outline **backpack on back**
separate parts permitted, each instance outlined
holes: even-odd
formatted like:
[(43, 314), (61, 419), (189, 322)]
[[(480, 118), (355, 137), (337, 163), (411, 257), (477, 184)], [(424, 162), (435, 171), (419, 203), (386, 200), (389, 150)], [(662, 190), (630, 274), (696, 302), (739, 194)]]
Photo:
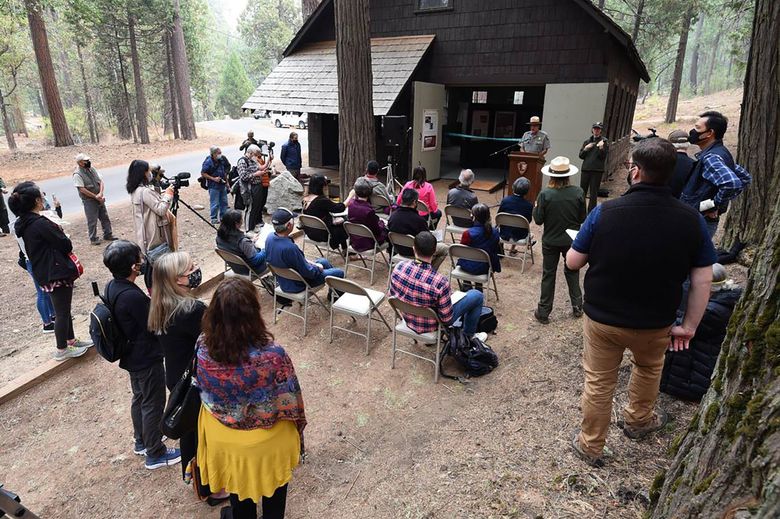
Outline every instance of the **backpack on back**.
[(112, 363), (120, 360), (129, 347), (129, 340), (119, 327), (113, 312), (113, 304), (118, 296), (128, 289), (120, 291), (114, 298), (114, 302), (108, 301), (107, 290), (105, 295), (100, 294), (97, 283), (93, 281), (92, 286), (94, 295), (99, 297), (100, 301), (90, 313), (90, 325), (89, 332), (95, 348), (102, 357)]

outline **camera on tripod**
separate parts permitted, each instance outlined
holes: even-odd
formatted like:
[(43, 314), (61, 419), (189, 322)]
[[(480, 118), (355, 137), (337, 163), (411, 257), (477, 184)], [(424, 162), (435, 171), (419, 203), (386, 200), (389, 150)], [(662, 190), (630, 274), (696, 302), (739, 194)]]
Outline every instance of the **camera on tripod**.
[(175, 191), (177, 191), (183, 187), (188, 187), (190, 184), (191, 173), (187, 172), (181, 172), (177, 174), (172, 178), (166, 177), (162, 172), (155, 176), (156, 183), (162, 190), (166, 189), (172, 185)]

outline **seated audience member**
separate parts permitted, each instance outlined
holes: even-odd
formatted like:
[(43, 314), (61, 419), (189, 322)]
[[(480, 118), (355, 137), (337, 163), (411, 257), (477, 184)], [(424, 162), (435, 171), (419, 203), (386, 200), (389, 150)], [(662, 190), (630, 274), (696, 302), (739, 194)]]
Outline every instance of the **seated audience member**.
[[(525, 198), (530, 189), (530, 181), (525, 177), (519, 177), (514, 182), (512, 186), (513, 194), (504, 197), (501, 202), (498, 211), (500, 213), (505, 213), (523, 216), (530, 223), (532, 219), (533, 204)], [(501, 238), (504, 240), (519, 241), (528, 238), (528, 230), (505, 227), (499, 229)], [(516, 255), (516, 248), (513, 244), (508, 254)]]
[[(330, 246), (334, 249), (346, 250), (346, 233), (343, 228), (343, 218), (333, 218), (333, 213), (343, 213), (346, 209), (345, 204), (334, 202), (324, 194), (324, 189), (327, 183), (326, 177), (322, 175), (314, 175), (310, 178), (308, 190), (309, 194), (303, 201), (303, 214), (317, 217), (325, 223), (330, 233)], [(326, 232), (319, 230), (304, 229), (306, 235), (312, 240), (323, 242), (327, 240)]]
[(196, 376), (202, 403), (198, 420), (198, 443), (197, 460), (203, 482), (213, 488), (224, 488), (230, 495), (230, 507), (223, 508), (220, 516), (234, 519), (257, 518), (260, 507), (264, 519), (284, 518), (288, 483), (304, 452), (304, 431), (306, 420), (301, 388), (292, 361), (281, 345), (275, 342), (262, 317), (257, 289), (245, 278), (228, 278), (218, 287), (202, 320), (203, 332), (198, 339)]
[[(435, 194), (435, 190), (431, 184), (427, 182), (427, 176), (425, 168), (418, 164), (413, 171), (413, 179), (406, 183), (403, 187), (402, 191), (408, 189), (413, 189), (417, 191), (419, 196), (419, 200), (425, 203), (428, 207), (430, 211), (431, 229), (435, 229), (437, 226), (442, 214), (438, 207)], [(424, 217), (428, 217), (428, 212), (421, 208), (418, 213)], [(400, 193), (396, 203), (400, 205), (401, 199)]]
[[(491, 220), (490, 209), (484, 204), (477, 204), (472, 209), (474, 221), (471, 227), (462, 233), (461, 244), (480, 249), (488, 253), (490, 260), (493, 272), (501, 272), (500, 259), (498, 255), (500, 248), (499, 233), (497, 229), (492, 226)], [(470, 274), (480, 275), (488, 273), (488, 265), (483, 262), (479, 262), (463, 259), (458, 259), (458, 265), (464, 271)]]
[[(367, 183), (359, 180), (355, 186), (355, 198), (348, 208), (348, 218), (349, 222), (364, 225), (370, 229), (378, 245), (382, 245), (387, 240), (387, 230), (384, 223), (377, 215), (370, 202), (370, 198), (372, 191), (371, 186)], [(350, 241), (352, 248), (361, 252), (372, 249), (374, 244), (368, 238), (356, 236), (351, 236)]]
[[(392, 296), (415, 306), (432, 308), (446, 326), (463, 317), (464, 332), (483, 341), (487, 339), (487, 333), (477, 333), (477, 327), (484, 299), (482, 293), (476, 290), (469, 290), (463, 298), (453, 305), (451, 301), (451, 288), (448, 278), (435, 270), (431, 264), (437, 243), (435, 236), (429, 231), (423, 231), (416, 235), (414, 242), (414, 251), (417, 261), (404, 261), (396, 265), (391, 275), (390, 291)], [(403, 315), (404, 321), (409, 328), (419, 334), (433, 332), (438, 328), (435, 320), (408, 315)]]
[(128, 348), (119, 361), (119, 367), (129, 372), (132, 393), (131, 414), (135, 439), (134, 454), (145, 455), (145, 467), (150, 470), (180, 463), (181, 457), (179, 449), (169, 449), (163, 444), (160, 426), (166, 400), (165, 373), (163, 362), (163, 351), (156, 337), (147, 328), (151, 300), (135, 283), (140, 272), (143, 259), (140, 247), (134, 243), (124, 240), (118, 240), (109, 244), (103, 255), (103, 262), (114, 277), (105, 288), (106, 299), (113, 305), (113, 315), (120, 330), (128, 340)]
[[(272, 222), (275, 232), (268, 237), (265, 250), (267, 255), (266, 259), (269, 264), (278, 268), (288, 268), (296, 271), (313, 287), (321, 285), (325, 282), (325, 277), (330, 276), (344, 278), (344, 270), (337, 268), (333, 268), (328, 259), (320, 258), (313, 262), (306, 259), (301, 250), (289, 236), (294, 228), (294, 214), (287, 209), (278, 209), (272, 216)], [(301, 282), (279, 278), (278, 282), (283, 291), (290, 293), (303, 292), (306, 288)]]
[[(718, 359), (731, 315), (742, 293), (742, 289), (727, 281), (727, 273), (723, 266), (716, 263), (713, 267), (713, 276), (710, 296), (705, 312), (688, 349), (677, 351), (667, 351), (660, 383), (660, 391), (684, 400), (699, 401), (707, 391)], [(684, 307), (678, 314), (678, 323), (682, 322)], [(687, 296), (683, 294), (683, 303), (687, 301)]]
[[(237, 210), (229, 209), (224, 215), (217, 233), (216, 244), (217, 248), (231, 253), (244, 259), (253, 269), (257, 273), (263, 273), (266, 269), (266, 252), (258, 249), (250, 237), (245, 234), (241, 229), (243, 221), (243, 214)], [(230, 267), (237, 274), (246, 276), (250, 273), (245, 266), (231, 263)]]
[[(419, 215), (416, 209), (419, 193), (413, 189), (405, 189), (401, 194), (401, 204), (393, 212), (390, 216), (387, 225), (388, 230), (392, 232), (414, 236), (417, 236), (420, 232), (427, 231), (427, 223), (425, 219)], [(448, 245), (438, 242), (431, 263), (436, 271), (448, 255)], [(392, 253), (414, 258), (414, 251), (407, 247), (399, 246)]]
[[(369, 184), (372, 190), (372, 194), (382, 197), (391, 205), (392, 203), (392, 199), (387, 190), (387, 188), (377, 176), (380, 169), (379, 163), (373, 160), (372, 160), (367, 163), (365, 174), (356, 180), (355, 185), (361, 181)], [(345, 202), (348, 207), (355, 198), (355, 189), (353, 188), (350, 192)], [(380, 208), (376, 207), (373, 209), (377, 210)]]
[[(475, 175), (471, 169), (465, 169), (460, 172), (459, 179), (459, 185), (449, 190), (447, 197), (447, 204), (471, 210), (478, 202), (478, 197), (470, 188), (475, 179)], [(453, 224), (458, 226), (467, 228), (472, 226), (472, 222), (470, 219), (453, 217)]]

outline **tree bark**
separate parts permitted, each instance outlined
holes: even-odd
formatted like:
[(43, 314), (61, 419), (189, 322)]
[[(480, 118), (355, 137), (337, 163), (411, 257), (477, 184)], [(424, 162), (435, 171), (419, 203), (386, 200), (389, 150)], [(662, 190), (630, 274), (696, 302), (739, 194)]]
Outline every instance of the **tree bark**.
[(606, 0), (599, 0), (598, 5), (599, 9), (603, 10), (604, 9), (605, 1)]
[(358, 177), (364, 171), (366, 162), (375, 157), (375, 136), (372, 89), (373, 85), (369, 23), (369, 7), (368, 0), (335, 0), (336, 49), (337, 53), (339, 150), (340, 185), (342, 198)]
[(632, 34), (632, 40), (636, 43), (638, 38), (645, 2), (645, 0), (639, 0), (637, 7)]
[(312, 13), (318, 6), (321, 0), (302, 0), (302, 8), (303, 20), (305, 21)]
[(197, 138), (192, 105), (189, 71), (187, 56), (179, 8), (179, 0), (174, 0), (174, 12), (172, 42), (172, 52), (178, 95), (180, 118), (180, 125), (181, 137), (185, 140), (192, 140)]
[(682, 25), (677, 52), (670, 93), (666, 113), (665, 120), (666, 124), (675, 122), (676, 118), (680, 89), (682, 81), (683, 70), (690, 26), (693, 15), (693, 8), (689, 7), (682, 19)]
[(127, 81), (121, 48), (119, 43), (120, 41), (116, 21), (114, 19), (114, 29), (115, 39), (114, 41), (118, 59), (119, 69), (123, 95), (124, 99), (124, 109), (126, 113), (126, 117), (129, 122), (134, 143), (138, 143), (138, 137), (133, 118), (129, 94), (127, 87)]
[(757, 3), (752, 35), (752, 41), (745, 78), (737, 155), (738, 163), (745, 164), (753, 178), (752, 183), (730, 205), (724, 229), (724, 244), (730, 246), (738, 239), (751, 244), (758, 244), (767, 225), (763, 218), (773, 206), (779, 187), (780, 156), (777, 151), (780, 140), (777, 133), (780, 126), (780, 30), (780, 2), (761, 0)]
[(51, 57), (45, 23), (41, 14), (41, 7), (36, 0), (25, 0), (25, 4), (31, 36), (42, 87), (51, 123), (55, 147), (73, 146), (73, 140), (68, 127), (59, 91)]
[(166, 120), (169, 115), (171, 128), (174, 135), (174, 139), (180, 139), (179, 128), (179, 122), (177, 106), (177, 90), (174, 73), (174, 68), (171, 59), (171, 40), (170, 31), (166, 30), (164, 37), (164, 44), (166, 48), (166, 72), (167, 82), (166, 89), (169, 105), (170, 113), (166, 115)]
[(81, 44), (78, 36), (76, 39), (76, 47), (80, 71), (85, 102), (87, 123), (90, 135), (90, 143), (99, 143), (99, 137), (96, 123), (94, 115), (93, 107), (86, 75)]
[(133, 69), (136, 106), (136, 117), (139, 139), (142, 144), (149, 144), (147, 104), (142, 80), (140, 63), (137, 46), (135, 29), (136, 21), (134, 14), (128, 12), (128, 29), (131, 53), (131, 58)]
[(26, 137), (29, 137), (28, 130), (27, 131), (23, 110), (22, 112), (21, 106), (22, 106), (19, 99), (18, 92), (12, 96), (14, 127), (17, 134), (22, 134)]
[[(780, 517), (780, 496), (777, 492), (780, 475), (780, 287), (780, 182), (765, 184), (762, 209), (749, 204), (755, 224), (765, 230), (753, 262), (744, 293), (732, 316), (711, 385), (686, 433), (671, 445), (676, 454), (669, 471), (658, 475), (651, 490), (651, 500), (656, 501), (653, 518), (689, 518)], [(757, 0), (744, 97), (740, 136), (740, 148), (745, 165), (754, 175), (765, 178), (780, 165), (780, 142), (776, 135), (780, 89), (778, 78), (778, 24), (780, 20), (780, 4), (774, 0)], [(766, 117), (766, 105), (771, 99), (772, 117)]]
[(701, 43), (704, 21), (704, 15), (699, 14), (694, 38), (695, 40), (691, 58), (689, 80), (693, 95), (697, 95), (698, 91), (698, 83), (699, 67)]
[(10, 151), (14, 152), (17, 148), (15, 140), (13, 128), (7, 108), (9, 106), (6, 102), (6, 96), (0, 89), (0, 116), (2, 120), (3, 127), (8, 147)]

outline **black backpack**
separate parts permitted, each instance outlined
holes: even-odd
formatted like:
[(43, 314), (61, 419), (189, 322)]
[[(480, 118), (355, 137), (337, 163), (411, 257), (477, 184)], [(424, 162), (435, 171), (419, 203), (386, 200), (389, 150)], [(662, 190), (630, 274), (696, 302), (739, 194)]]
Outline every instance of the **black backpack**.
[[(498, 364), (498, 357), (488, 345), (476, 338), (470, 337), (460, 328), (449, 328), (448, 339), (441, 353), (442, 361), (446, 355), (452, 356), (463, 368), (467, 377), (477, 377), (490, 373)], [(458, 377), (445, 374), (442, 367), (443, 363), (440, 362), (440, 371), (443, 377), (459, 380)]]
[[(490, 334), (495, 332), (498, 326), (498, 320), (492, 307), (483, 306), (480, 315), (477, 326), (477, 332), (482, 332)], [(451, 325), (454, 327), (462, 327), (462, 318), (460, 318)]]
[(113, 363), (121, 359), (123, 355), (129, 348), (129, 340), (121, 330), (113, 313), (113, 304), (118, 296), (130, 288), (125, 289), (116, 294), (113, 302), (109, 302), (107, 295), (107, 286), (105, 295), (100, 294), (97, 283), (92, 283), (93, 292), (100, 300), (90, 314), (90, 336), (98, 353), (106, 360)]

